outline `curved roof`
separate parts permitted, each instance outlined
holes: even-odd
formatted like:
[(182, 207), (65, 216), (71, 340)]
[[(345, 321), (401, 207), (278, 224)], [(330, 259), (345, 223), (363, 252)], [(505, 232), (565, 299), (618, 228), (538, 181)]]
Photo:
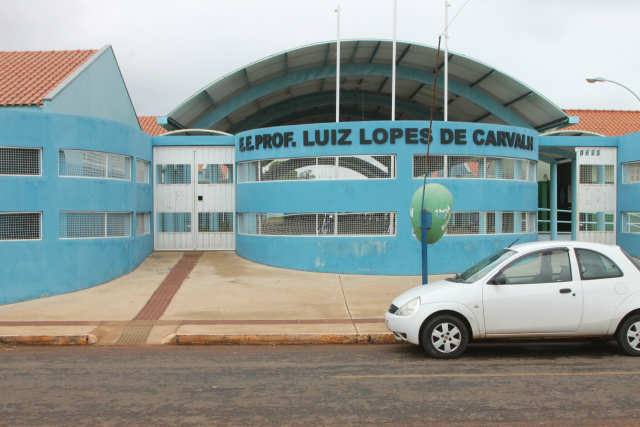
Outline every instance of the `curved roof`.
[[(305, 46), (280, 53), (252, 63), (215, 81), (192, 96), (157, 122), (169, 130), (195, 128), (216, 130), (231, 133), (262, 127), (323, 122), (335, 122), (336, 41)], [(452, 121), (503, 124), (532, 128), (542, 132), (560, 128), (568, 124), (569, 117), (549, 100), (522, 83), (488, 65), (465, 56), (449, 52), (449, 70), (448, 119)], [(390, 120), (392, 84), (391, 75), (392, 42), (381, 40), (345, 40), (341, 42), (340, 91), (340, 121)], [(396, 94), (396, 120), (429, 120), (438, 50), (430, 46), (397, 41)], [(439, 60), (434, 119), (442, 121), (444, 99), (443, 54), (441, 50)]]

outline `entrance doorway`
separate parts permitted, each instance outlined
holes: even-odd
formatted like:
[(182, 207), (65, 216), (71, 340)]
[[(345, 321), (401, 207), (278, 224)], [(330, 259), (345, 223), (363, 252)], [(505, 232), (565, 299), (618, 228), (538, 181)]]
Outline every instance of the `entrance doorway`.
[(154, 213), (155, 224), (154, 231), (154, 250), (235, 250), (234, 220), (235, 214), (234, 146), (190, 146), (188, 147), (153, 147)]

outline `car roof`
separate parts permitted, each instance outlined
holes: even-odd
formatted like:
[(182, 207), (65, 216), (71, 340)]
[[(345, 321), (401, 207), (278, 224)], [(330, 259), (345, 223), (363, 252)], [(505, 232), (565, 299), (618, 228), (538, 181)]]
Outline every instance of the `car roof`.
[(515, 245), (509, 248), (518, 252), (527, 252), (538, 249), (565, 247), (582, 248), (603, 251), (609, 251), (614, 248), (618, 248), (618, 245), (609, 245), (598, 243), (579, 241), (537, 241), (525, 243)]

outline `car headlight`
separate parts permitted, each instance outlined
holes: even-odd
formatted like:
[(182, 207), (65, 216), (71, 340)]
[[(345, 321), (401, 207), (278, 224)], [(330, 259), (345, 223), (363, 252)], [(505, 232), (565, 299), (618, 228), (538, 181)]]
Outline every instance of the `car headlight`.
[(418, 308), (420, 304), (420, 297), (416, 297), (408, 302), (399, 309), (395, 314), (399, 316), (408, 316), (414, 313)]

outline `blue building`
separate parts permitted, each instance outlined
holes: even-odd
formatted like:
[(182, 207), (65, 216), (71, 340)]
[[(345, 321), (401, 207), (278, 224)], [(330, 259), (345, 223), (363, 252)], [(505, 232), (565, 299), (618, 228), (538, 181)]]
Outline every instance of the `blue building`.
[(110, 46), (94, 52), (0, 52), (0, 189), (5, 196), (0, 204), (0, 254), (4, 273), (0, 283), (0, 305), (96, 286), (131, 271), (154, 250), (232, 250), (252, 261), (285, 268), (336, 273), (404, 275), (421, 273), (420, 245), (412, 234), (410, 198), (425, 181), (444, 184), (454, 196), (453, 214), (444, 238), (429, 248), (430, 274), (459, 272), (486, 255), (515, 241), (567, 238), (615, 243), (640, 257), (640, 133), (606, 137), (580, 128), (579, 118), (568, 114), (531, 88), (488, 65), (456, 53), (450, 56), (448, 93), (440, 71), (436, 80), (438, 49), (418, 44), (398, 43), (395, 108), (391, 99), (391, 41), (353, 40), (341, 42), (340, 101), (336, 109), (336, 42), (305, 46), (262, 59), (211, 83), (156, 122), (167, 132), (142, 131)]

